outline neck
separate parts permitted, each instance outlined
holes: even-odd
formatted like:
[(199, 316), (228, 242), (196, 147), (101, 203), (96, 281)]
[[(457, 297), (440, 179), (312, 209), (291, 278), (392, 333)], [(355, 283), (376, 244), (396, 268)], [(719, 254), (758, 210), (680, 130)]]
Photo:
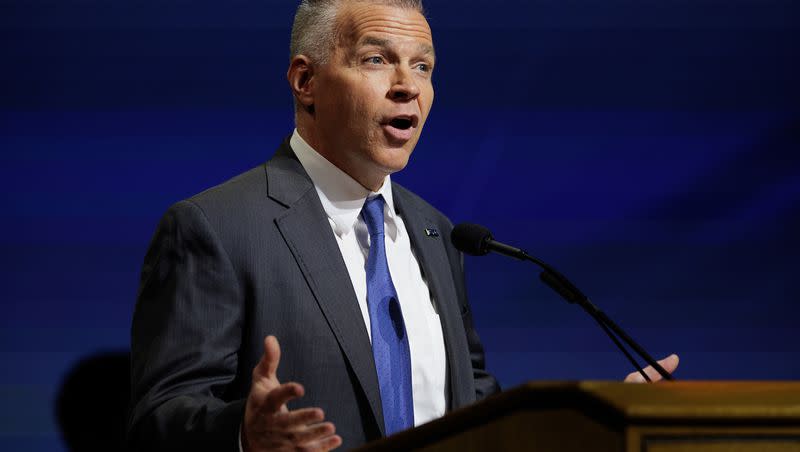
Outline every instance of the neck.
[(346, 158), (346, 156), (336, 150), (324, 145), (319, 138), (313, 127), (309, 127), (298, 120), (296, 125), (298, 133), (308, 145), (327, 160), (352, 178), (366, 189), (375, 192), (381, 189), (386, 179), (386, 174), (372, 174), (368, 171), (359, 171), (356, 163)]

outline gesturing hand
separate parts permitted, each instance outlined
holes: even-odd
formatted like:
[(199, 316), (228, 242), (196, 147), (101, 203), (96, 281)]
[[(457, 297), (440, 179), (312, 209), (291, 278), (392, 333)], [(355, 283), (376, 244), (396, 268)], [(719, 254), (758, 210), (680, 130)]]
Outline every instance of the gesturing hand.
[(282, 384), (278, 381), (276, 373), (280, 358), (280, 349), (277, 339), (273, 336), (267, 336), (264, 341), (264, 355), (253, 370), (252, 385), (247, 399), (242, 430), (242, 444), (245, 452), (279, 451), (289, 450), (326, 451), (338, 447), (342, 442), (342, 438), (335, 434), (335, 426), (330, 422), (323, 422), (325, 413), (319, 408), (306, 408), (290, 411), (285, 404), (290, 400), (304, 395), (304, 388), (299, 384), (293, 382)]
[[(663, 359), (658, 361), (658, 364), (662, 366), (668, 373), (672, 374), (677, 369), (679, 362), (679, 358), (675, 353)], [(625, 378), (624, 382), (629, 383), (643, 383), (646, 381), (639, 372), (632, 372)], [(662, 379), (661, 375), (651, 366), (649, 366), (643, 369), (652, 382), (656, 382)]]

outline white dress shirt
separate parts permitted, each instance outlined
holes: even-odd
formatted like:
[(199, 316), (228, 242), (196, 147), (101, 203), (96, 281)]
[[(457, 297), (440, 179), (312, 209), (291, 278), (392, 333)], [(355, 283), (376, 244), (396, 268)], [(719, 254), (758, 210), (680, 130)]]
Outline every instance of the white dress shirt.
[(378, 192), (371, 192), (311, 148), (295, 129), (289, 144), (313, 182), (327, 216), (348, 271), (362, 314), (367, 333), (371, 335), (366, 283), (366, 263), (369, 251), (369, 233), (360, 213), (366, 199), (381, 194), (385, 200), (384, 213), (386, 254), (390, 273), (398, 296), (408, 337), (411, 358), (413, 403), (415, 426), (445, 415), (445, 390), (446, 358), (440, 319), (417, 259), (411, 247), (410, 239), (403, 221), (394, 208), (390, 177), (388, 175)]

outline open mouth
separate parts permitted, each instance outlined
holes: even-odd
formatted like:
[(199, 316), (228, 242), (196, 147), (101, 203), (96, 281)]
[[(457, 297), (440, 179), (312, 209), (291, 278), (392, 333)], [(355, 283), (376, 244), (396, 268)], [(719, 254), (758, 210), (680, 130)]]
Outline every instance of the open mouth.
[(409, 115), (400, 115), (393, 117), (389, 117), (383, 124), (384, 132), (391, 143), (398, 145), (403, 145), (409, 141), (413, 136), (418, 125), (419, 117), (413, 114)]
[(402, 117), (398, 117), (391, 120), (389, 123), (391, 126), (401, 130), (405, 130), (409, 129), (413, 126), (413, 122), (411, 118)]

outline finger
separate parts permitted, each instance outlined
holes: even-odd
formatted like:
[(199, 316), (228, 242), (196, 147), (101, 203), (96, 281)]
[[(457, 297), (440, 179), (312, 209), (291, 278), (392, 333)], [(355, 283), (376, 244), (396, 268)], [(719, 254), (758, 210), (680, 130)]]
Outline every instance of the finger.
[(335, 428), (333, 423), (329, 422), (316, 424), (292, 431), (289, 433), (291, 441), (294, 445), (304, 447), (325, 439), (335, 434)]
[(291, 382), (289, 383), (283, 384), (269, 391), (264, 399), (264, 400), (260, 410), (272, 413), (277, 413), (281, 411), (286, 411), (285, 404), (292, 399), (304, 396), (304, 390), (303, 386), (297, 383)]
[(680, 360), (678, 355), (672, 354), (667, 357), (657, 362), (669, 373), (671, 374), (677, 369)]
[(264, 378), (277, 380), (277, 376), (276, 374), (280, 359), (280, 347), (276, 337), (270, 335), (265, 338), (264, 343), (264, 353), (261, 359), (254, 369), (253, 372), (253, 379), (256, 380)]
[(324, 420), (324, 413), (322, 409), (318, 408), (305, 408), (282, 413), (276, 420), (277, 428), (288, 429), (294, 429), (321, 422)]
[(304, 450), (319, 451), (326, 451), (334, 449), (339, 447), (342, 443), (342, 438), (337, 435), (333, 435), (318, 440), (307, 443), (302, 446)]
[[(658, 361), (657, 362), (667, 373), (671, 374), (677, 367), (679, 359), (677, 355), (673, 354), (669, 356)], [(644, 370), (652, 382), (662, 381), (663, 377), (653, 366), (649, 366)]]
[[(624, 380), (624, 383), (645, 383), (646, 381), (641, 374), (637, 371), (638, 372), (633, 372), (627, 375)], [(645, 373), (648, 369), (644, 369)]]
[[(679, 362), (679, 357), (675, 353), (663, 359), (656, 362), (670, 374), (672, 374), (677, 369)], [(663, 378), (659, 372), (652, 366), (649, 366), (643, 369), (652, 382), (656, 382), (662, 380)], [(647, 382), (639, 372), (632, 372), (625, 378), (624, 382), (629, 383), (642, 383)]]

